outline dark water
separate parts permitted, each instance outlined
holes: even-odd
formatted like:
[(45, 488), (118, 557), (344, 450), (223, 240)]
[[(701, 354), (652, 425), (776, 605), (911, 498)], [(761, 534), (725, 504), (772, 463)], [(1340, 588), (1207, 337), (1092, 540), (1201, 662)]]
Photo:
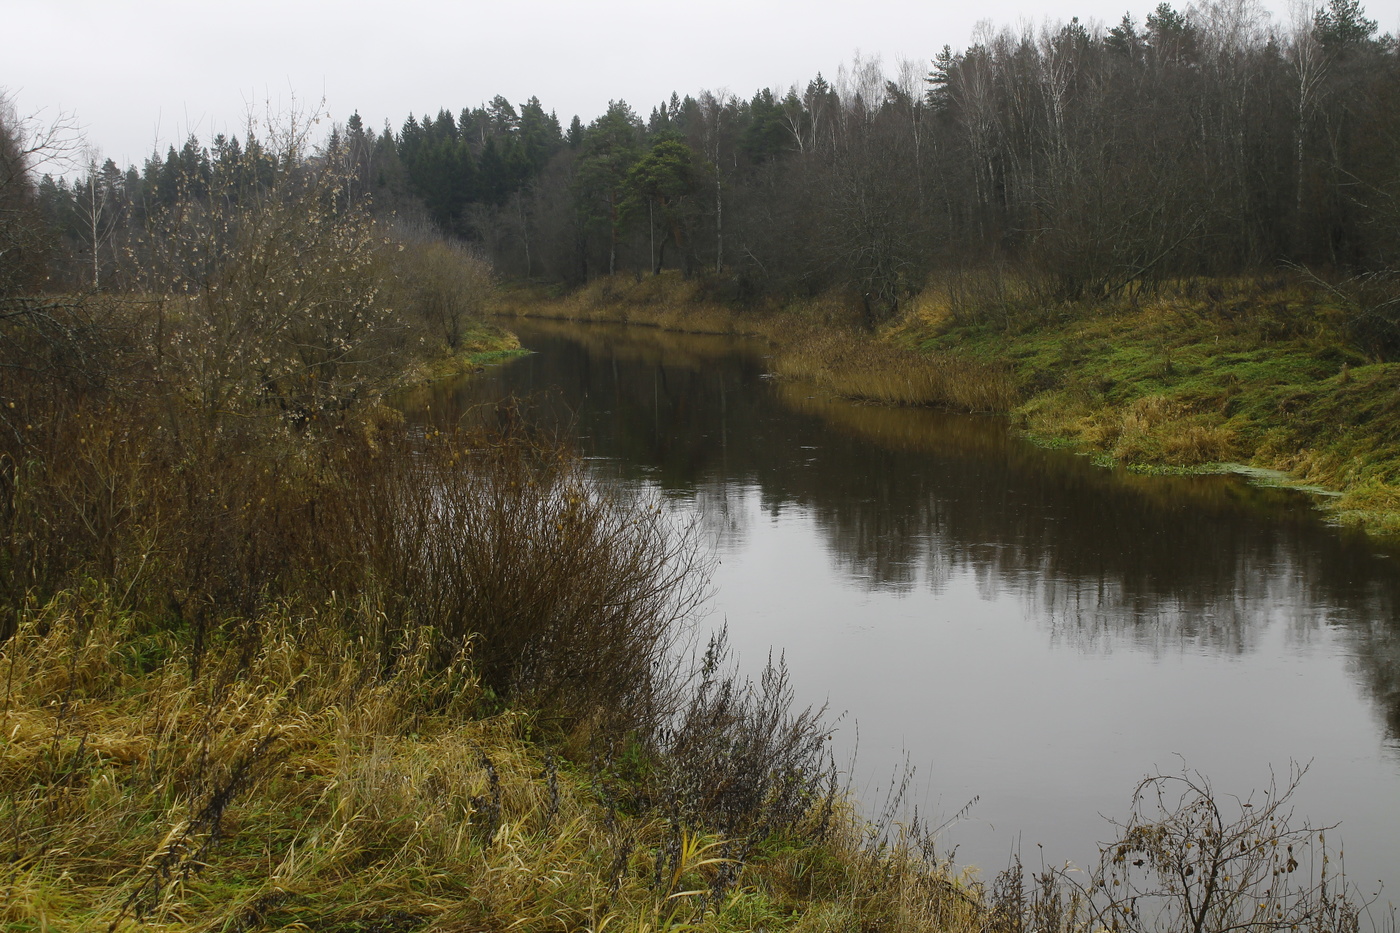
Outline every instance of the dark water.
[(996, 872), (1016, 849), (1027, 864), (1090, 861), (1112, 830), (1103, 817), (1124, 817), (1133, 783), (1150, 772), (1200, 769), (1220, 792), (1246, 795), (1297, 762), (1311, 765), (1295, 798), (1297, 818), (1337, 824), (1348, 876), (1370, 892), (1384, 879), (1383, 901), (1400, 901), (1400, 552), (1325, 525), (1302, 494), (1252, 486), (1234, 477), (1143, 477), (1098, 469), (1082, 458), (1020, 442), (996, 419), (855, 405), (764, 377), (764, 362), (751, 343), (615, 328), (527, 324), (517, 330), (535, 354), (420, 399), (441, 419), (507, 393), (531, 397), (538, 414), (569, 418), (600, 474), (662, 493), (681, 517), (696, 513), (719, 558), (709, 627), (726, 622), (744, 665), (757, 670), (771, 651), (785, 655), (801, 698), (841, 713), (836, 742), (846, 756), (859, 747), (852, 776), (866, 805), (877, 810), (905, 760), (916, 768), (914, 801), (935, 823), (980, 800), (941, 836), (960, 862)]

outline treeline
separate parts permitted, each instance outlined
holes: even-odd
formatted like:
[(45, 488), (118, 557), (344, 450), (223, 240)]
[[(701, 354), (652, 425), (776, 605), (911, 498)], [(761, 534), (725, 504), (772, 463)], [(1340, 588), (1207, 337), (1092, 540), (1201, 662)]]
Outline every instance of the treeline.
[[(892, 315), (935, 274), (948, 277), (991, 271), (1029, 285), (1040, 299), (1090, 300), (1185, 275), (1229, 275), (1293, 264), (1344, 274), (1395, 269), (1400, 234), (1400, 56), (1356, 0), (1332, 0), (1310, 18), (1281, 26), (1245, 0), (1213, 0), (1179, 11), (1163, 2), (1140, 23), (1129, 15), (1107, 30), (1081, 23), (980, 32), (963, 52), (945, 46), (926, 71), (906, 63), (892, 77), (875, 61), (856, 61), (830, 81), (819, 75), (802, 88), (761, 90), (748, 99), (708, 92), (663, 101), (646, 118), (620, 100), (586, 126), (576, 116), (567, 128), (534, 97), (518, 109), (499, 95), (487, 106), (408, 117), (399, 129), (373, 130), (354, 115), (323, 144), (317, 158), (346, 165), (349, 199), (370, 198), (375, 212), (422, 218), (444, 233), (474, 242), (510, 277), (573, 284), (614, 271), (711, 270), (720, 296), (742, 299), (848, 289), (874, 323)], [(74, 184), (45, 179), (38, 198), (76, 256), (90, 257), (89, 279), (100, 280), (107, 227), (134, 218), (253, 154), (259, 142), (217, 137), (207, 149), (194, 139), (135, 170), (108, 162)]]
[(907, 65), (891, 76), (875, 62), (857, 61), (829, 81), (819, 75), (803, 88), (760, 91), (747, 99), (712, 93), (670, 98), (645, 117), (622, 101), (590, 123), (563, 130), (533, 100), (517, 114), (499, 97), (488, 109), (408, 119), (395, 134), (345, 133), (362, 158), (362, 175), (386, 204), (403, 205), (405, 193), (421, 199), (437, 225), (483, 243), (506, 275), (572, 283), (612, 271), (715, 270), (738, 296), (807, 294), (842, 286), (862, 298), (873, 321), (891, 315), (934, 274), (999, 267), (1033, 283), (1044, 298), (1091, 299), (1176, 276), (1248, 273), (1284, 262), (1347, 272), (1393, 269), (1400, 246), (1397, 157), (1400, 152), (1400, 63), (1392, 37), (1380, 37), (1357, 0), (1335, 0), (1303, 22), (1279, 25), (1251, 3), (1222, 0), (1178, 11), (1163, 3), (1139, 22), (1129, 15), (1108, 30), (1080, 23), (982, 33), (961, 53), (944, 47), (927, 71)]

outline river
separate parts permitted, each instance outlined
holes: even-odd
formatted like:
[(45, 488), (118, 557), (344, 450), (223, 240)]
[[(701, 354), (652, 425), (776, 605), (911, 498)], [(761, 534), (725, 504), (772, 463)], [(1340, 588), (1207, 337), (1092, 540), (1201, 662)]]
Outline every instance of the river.
[(717, 558), (706, 626), (726, 625), (744, 668), (757, 671), (771, 653), (785, 657), (800, 702), (827, 705), (835, 722), (835, 747), (864, 806), (878, 811), (907, 765), (915, 770), (909, 800), (934, 825), (967, 811), (940, 832), (940, 849), (991, 876), (1017, 851), (1028, 867), (1095, 860), (1098, 841), (1114, 837), (1106, 818), (1126, 817), (1133, 785), (1148, 773), (1202, 772), (1220, 793), (1246, 796), (1299, 763), (1309, 768), (1294, 798), (1295, 822), (1340, 826), (1327, 837), (1362, 892), (1400, 903), (1400, 550), (1325, 524), (1304, 493), (1254, 486), (1235, 476), (1149, 477), (1098, 468), (1079, 455), (1037, 447), (1011, 435), (1001, 419), (858, 405), (767, 376), (760, 346), (748, 341), (608, 326), (521, 322), (510, 325), (534, 353), (456, 385), (438, 386), (415, 402), (445, 421), (507, 393), (528, 399), (537, 416), (567, 419), (597, 475), (662, 495), (680, 520), (697, 519)]

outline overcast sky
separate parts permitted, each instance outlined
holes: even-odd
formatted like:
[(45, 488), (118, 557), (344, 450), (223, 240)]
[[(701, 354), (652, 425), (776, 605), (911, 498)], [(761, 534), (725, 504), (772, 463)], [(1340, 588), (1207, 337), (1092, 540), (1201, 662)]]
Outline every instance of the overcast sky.
[[(921, 72), (944, 43), (962, 49), (981, 19), (998, 26), (1068, 20), (1072, 16), (1113, 26), (1128, 11), (1139, 24), (1159, 0), (1048, 0), (921, 0), (603, 0), (596, 2), (553, 0), (341, 0), (337, 3), (278, 0), (116, 2), (106, 0), (0, 0), (0, 86), (14, 94), (21, 114), (75, 114), (90, 143), (125, 167), (194, 133), (206, 140), (216, 132), (242, 133), (249, 115), (319, 103), (339, 123), (356, 110), (372, 127), (399, 126), (407, 115), (477, 105), (501, 93), (517, 105), (534, 95), (566, 125), (575, 113), (587, 122), (604, 111), (610, 99), (626, 99), (643, 117), (673, 90), (683, 95), (723, 88), (748, 98), (759, 88), (803, 84), (819, 71), (831, 77), (858, 52), (893, 69), (902, 58), (916, 61)], [(1400, 32), (1400, 0), (1362, 0), (1368, 15), (1385, 31)], [(1277, 21), (1288, 21), (1289, 0), (1268, 0), (1261, 5)]]

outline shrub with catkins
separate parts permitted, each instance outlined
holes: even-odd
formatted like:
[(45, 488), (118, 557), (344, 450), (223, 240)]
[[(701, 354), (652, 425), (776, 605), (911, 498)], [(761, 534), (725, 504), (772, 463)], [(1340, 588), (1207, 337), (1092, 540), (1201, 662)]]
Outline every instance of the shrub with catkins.
[(274, 149), (255, 144), (215, 161), (208, 172), (179, 176), (173, 196), (156, 205), (126, 253), (132, 276), (145, 292), (165, 300), (158, 353), (184, 372), (194, 401), (211, 416), (275, 413), (297, 424), (387, 386), (401, 364), (402, 317), (386, 299), (389, 274), (383, 252), (387, 242), (364, 209), (346, 198), (347, 176), (333, 163), (304, 160), (305, 132), (294, 124)]

